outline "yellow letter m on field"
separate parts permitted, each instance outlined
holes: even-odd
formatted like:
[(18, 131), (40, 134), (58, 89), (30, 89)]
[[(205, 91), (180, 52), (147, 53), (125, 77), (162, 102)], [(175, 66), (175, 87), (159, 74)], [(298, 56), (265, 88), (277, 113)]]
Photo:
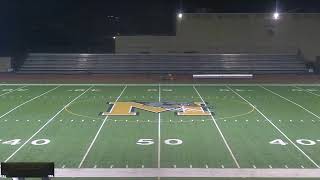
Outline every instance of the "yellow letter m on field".
[(186, 116), (207, 116), (211, 115), (211, 113), (207, 111), (205, 111), (202, 105), (203, 104), (199, 102), (195, 102), (191, 104), (170, 104), (170, 106), (166, 105), (152, 105), (152, 103), (127, 102), (112, 102), (108, 104), (112, 105), (110, 110), (111, 111), (102, 113), (102, 115), (109, 116), (133, 116), (138, 114), (132, 110), (134, 109), (138, 109), (155, 113), (159, 113), (169, 111), (176, 111), (177, 115)]

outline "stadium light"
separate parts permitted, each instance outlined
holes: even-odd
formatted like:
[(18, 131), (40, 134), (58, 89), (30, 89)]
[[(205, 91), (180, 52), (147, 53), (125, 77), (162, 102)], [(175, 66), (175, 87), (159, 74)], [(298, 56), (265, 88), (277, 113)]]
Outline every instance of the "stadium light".
[(280, 14), (277, 12), (276, 11), (273, 15), (273, 19), (276, 20), (278, 20), (280, 18)]
[(183, 18), (183, 13), (178, 13), (178, 18), (181, 19)]
[(116, 39), (116, 36), (113, 36), (113, 39)]

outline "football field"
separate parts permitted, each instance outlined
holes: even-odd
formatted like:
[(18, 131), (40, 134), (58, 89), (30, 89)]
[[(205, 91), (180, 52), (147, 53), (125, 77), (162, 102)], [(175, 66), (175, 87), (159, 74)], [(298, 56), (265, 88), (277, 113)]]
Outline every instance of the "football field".
[[(171, 180), (176, 179), (166, 177), (192, 177), (196, 178), (235, 175), (234, 177), (246, 177), (253, 172), (256, 177), (277, 177), (277, 173), (284, 177), (298, 177), (306, 174), (319, 173), (320, 161), (320, 85), (242, 84), (219, 85), (215, 84), (183, 84), (177, 85), (165, 84), (0, 84), (0, 162), (54, 162), (60, 177), (81, 177), (81, 172), (91, 177), (98, 173), (103, 177), (129, 177), (124, 179), (141, 179), (136, 177), (144, 176), (146, 180), (164, 179)], [(155, 177), (149, 176), (156, 173)]]

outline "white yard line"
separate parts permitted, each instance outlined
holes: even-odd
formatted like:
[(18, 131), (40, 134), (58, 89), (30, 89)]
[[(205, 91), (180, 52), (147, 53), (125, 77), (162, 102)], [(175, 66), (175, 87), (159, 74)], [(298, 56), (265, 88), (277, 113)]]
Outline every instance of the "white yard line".
[[(81, 162), (79, 163), (78, 168), (82, 168), (81, 167), (83, 164), (86, 158), (91, 150), (91, 149), (93, 146), (100, 133), (100, 131), (101, 131), (109, 116), (107, 115), (104, 119), (101, 125), (96, 133), (96, 134), (89, 146), (86, 152), (82, 158)], [(125, 90), (126, 90), (127, 86), (125, 86), (121, 92), (120, 94), (115, 101), (116, 102), (118, 101)]]
[(320, 169), (279, 169), (275, 168), (269, 169), (263, 169), (243, 168), (239, 169), (225, 168), (224, 169), (218, 168), (160, 168), (111, 168), (113, 169), (105, 168), (85, 168), (77, 169), (61, 168), (59, 169), (55, 169), (55, 177), (81, 177), (88, 178), (107, 177), (114, 178), (119, 177), (123, 178), (136, 177), (140, 178), (143, 177), (170, 177), (176, 178), (187, 177), (191, 178), (202, 177), (207, 178), (205, 177), (237, 178), (320, 178)]
[(320, 94), (316, 94), (316, 93), (310, 91), (303, 88), (297, 87), (299, 86), (294, 86), (295, 88), (305, 91), (303, 92), (307, 92), (316, 96), (320, 97)]
[(309, 156), (299, 147), (280, 129), (268, 118), (257, 108), (250, 102), (246, 99), (243, 97), (238, 93), (228, 86), (225, 86), (229, 89), (252, 107), (260, 114), (280, 133), (297, 149), (313, 164), (318, 168), (320, 168), (320, 166)]
[(92, 86), (90, 87), (85, 91), (79, 95), (67, 104), (52, 117), (39, 129), (27, 140), (15, 151), (3, 162), (6, 162), (8, 161), (17, 153), (27, 144), (40, 132), (50, 123), (54, 120), (55, 116), (56, 117), (67, 107), (79, 98), (88, 91), (92, 88)]
[(11, 91), (5, 92), (7, 93), (0, 94), (0, 97), (10, 93), (15, 92), (20, 89), (27, 87), (28, 86), (24, 86), (17, 88)]
[[(161, 168), (161, 163), (160, 165), (161, 157), (161, 115), (162, 114), (158, 113), (158, 168)], [(161, 102), (161, 88), (160, 83), (158, 88), (159, 94), (159, 102)]]
[[(240, 168), (240, 166), (236, 158), (231, 149), (222, 132), (218, 124), (212, 114), (211, 112), (210, 115), (222, 139), (229, 152), (237, 167), (238, 168)], [(207, 107), (207, 105), (202, 97), (194, 85), (193, 87), (194, 89), (200, 98), (203, 104)], [(208, 108), (208, 109), (210, 112), (212, 111)]]
[(58, 88), (59, 87), (61, 86), (58, 86), (41, 94), (29, 100), (24, 102), (13, 108), (7, 112), (0, 116), (0, 119), (13, 111), (26, 104), (44, 95)]
[(316, 114), (305, 108), (299, 104), (295, 102), (291, 101), (293, 100), (288, 99), (285, 97), (281, 96), (281, 95), (270, 90), (262, 86), (259, 86), (262, 88), (272, 93), (273, 94), (278, 96), (279, 97), (280, 97), (285, 100), (301, 108), (307, 112), (311, 114), (319, 119), (320, 119), (320, 116)]

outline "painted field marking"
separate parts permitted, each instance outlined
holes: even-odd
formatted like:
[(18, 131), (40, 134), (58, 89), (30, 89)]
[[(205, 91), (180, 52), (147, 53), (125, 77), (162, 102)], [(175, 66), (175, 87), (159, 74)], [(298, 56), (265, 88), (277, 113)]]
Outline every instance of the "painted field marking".
[(47, 94), (52, 91), (58, 88), (59, 87), (61, 86), (58, 86), (45, 92), (33, 98), (28, 100), (29, 101), (26, 101), (15, 107), (10, 110), (4, 114), (0, 116), (0, 119), (13, 111), (26, 104), (46, 94)]
[[(220, 128), (212, 114), (210, 113), (210, 115), (222, 139), (232, 158), (233, 159), (235, 164), (236, 164), (237, 168), (240, 168), (240, 166), (230, 147), (223, 134)], [(194, 85), (193, 87), (194, 89), (200, 98), (203, 104), (207, 107), (207, 104), (206, 103)], [(209, 111), (212, 112), (211, 111), (208, 107), (208, 111)]]
[(14, 152), (3, 162), (7, 162), (8, 161), (18, 152), (32, 139), (40, 132), (50, 123), (54, 120), (54, 118), (58, 116), (64, 109), (64, 108), (68, 106), (78, 99), (79, 98), (89, 90), (94, 86), (89, 87), (85, 92), (84, 92), (79, 95), (67, 104), (52, 117), (39, 129), (28, 139)]
[[(81, 168), (82, 165), (90, 151), (93, 146), (93, 145), (95, 142), (100, 133), (100, 131), (101, 131), (109, 116), (107, 115), (104, 119), (97, 132), (94, 138), (88, 148), (81, 161), (78, 166), (78, 168)], [(124, 91), (126, 90), (127, 86), (125, 86), (118, 97), (117, 98), (115, 102), (117, 102), (120, 98)]]
[(319, 116), (316, 114), (305, 108), (299, 104), (295, 102), (294, 102), (291, 100), (285, 97), (281, 96), (281, 95), (270, 90), (262, 86), (259, 86), (262, 88), (270, 92), (275, 95), (277, 95), (277, 96), (282, 98), (283, 99), (284, 99), (289, 102), (301, 108), (307, 112), (311, 114), (319, 119), (320, 119), (320, 116)]
[(18, 88), (17, 88), (11, 91), (5, 92), (7, 93), (0, 94), (0, 97), (5, 95), (16, 91), (20, 89), (22, 89), (28, 86), (23, 86)]
[(310, 94), (312, 94), (316, 96), (320, 97), (320, 94), (315, 93), (311, 91), (307, 90), (303, 88), (297, 87), (299, 86), (293, 86), (296, 88), (301, 90)]
[(284, 133), (268, 118), (257, 108), (250, 102), (243, 97), (238, 93), (233, 90), (233, 89), (228, 86), (225, 86), (237, 95), (243, 100), (249, 104), (251, 106), (255, 108), (257, 112), (263, 116), (266, 120), (268, 120), (269, 123), (290, 142), (293, 146), (297, 149), (310, 161), (318, 168), (320, 168), (320, 166), (309, 156), (299, 147)]
[[(161, 163), (160, 165), (161, 157), (161, 115), (162, 114), (158, 113), (158, 168), (161, 168)], [(161, 102), (161, 87), (159, 83), (158, 90), (159, 102)]]

